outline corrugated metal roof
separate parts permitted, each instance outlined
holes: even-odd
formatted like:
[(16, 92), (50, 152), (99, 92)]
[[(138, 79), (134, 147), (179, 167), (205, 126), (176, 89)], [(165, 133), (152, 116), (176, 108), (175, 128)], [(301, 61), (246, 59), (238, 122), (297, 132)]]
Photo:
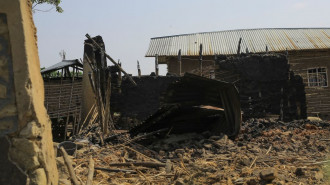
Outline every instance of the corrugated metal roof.
[(151, 38), (149, 48), (146, 54), (146, 57), (151, 57), (157, 54), (160, 56), (177, 56), (180, 48), (181, 50), (181, 54), (185, 56), (195, 56), (199, 55), (199, 48), (200, 44), (203, 44), (203, 55), (226, 54), (224, 55), (236, 54), (239, 40), (242, 37), (241, 52), (245, 52), (247, 47), (250, 52), (260, 53), (265, 51), (267, 45), (269, 51), (301, 50), (310, 49), (326, 49), (330, 48), (330, 28), (266, 28), (264, 29), (246, 29), (199, 33), (179, 35), (161, 37)]
[(56, 70), (61, 69), (68, 66), (77, 65), (81, 67), (83, 67), (83, 65), (78, 61), (80, 60), (77, 59), (73, 60), (63, 60), (60, 62), (49, 67), (42, 70), (41, 71), (42, 75), (44, 73), (51, 72)]

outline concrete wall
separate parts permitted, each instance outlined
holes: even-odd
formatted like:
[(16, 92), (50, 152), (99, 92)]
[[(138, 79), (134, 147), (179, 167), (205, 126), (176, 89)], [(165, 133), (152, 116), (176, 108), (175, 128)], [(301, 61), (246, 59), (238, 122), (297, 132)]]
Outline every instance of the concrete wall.
[(32, 19), (31, 4), (29, 0), (1, 0), (0, 3), (0, 142), (1, 146), (0, 165), (0, 184), (58, 184), (58, 175), (55, 161), (51, 130), (51, 123), (46, 112), (44, 105), (44, 96), (43, 83), (40, 72), (40, 67), (36, 39), (36, 30)]
[[(328, 50), (317, 50), (301, 51), (289, 52), (289, 61), (291, 68), (295, 73), (300, 75), (304, 79), (306, 95), (307, 105), (307, 111), (309, 116), (315, 116), (319, 115), (321, 118), (325, 119), (330, 120), (330, 89), (329, 84), (330, 76), (329, 78), (330, 72), (330, 49)], [(327, 68), (328, 87), (309, 87), (308, 85), (307, 70), (310, 68), (317, 68), (319, 67), (323, 67)]]

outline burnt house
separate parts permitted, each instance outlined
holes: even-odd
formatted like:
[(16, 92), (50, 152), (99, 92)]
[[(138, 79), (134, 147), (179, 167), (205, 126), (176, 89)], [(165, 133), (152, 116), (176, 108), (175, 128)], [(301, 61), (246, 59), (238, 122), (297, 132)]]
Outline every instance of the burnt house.
[[(330, 92), (329, 85), (330, 51), (330, 28), (269, 28), (265, 29), (246, 29), (223, 31), (198, 33), (159, 37), (151, 38), (149, 48), (145, 57), (156, 57), (158, 64), (166, 64), (169, 73), (180, 75), (186, 72), (192, 72), (202, 68), (202, 74), (205, 76), (214, 77), (217, 56), (221, 55), (230, 56), (240, 55), (244, 53), (264, 53), (278, 53), (286, 55), (290, 68), (296, 75), (300, 75), (305, 85), (307, 108), (307, 112), (308, 116), (318, 116), (324, 119), (330, 119)], [(180, 51), (181, 57), (178, 57)], [(200, 48), (202, 44), (202, 51)]]
[(82, 69), (83, 65), (79, 62), (76, 58), (75, 60), (64, 60), (47, 68), (40, 70), (44, 81), (45, 99), (44, 105), (47, 110), (49, 116), (52, 121), (53, 133), (55, 139), (65, 137), (67, 132), (74, 133), (77, 126), (80, 120), (81, 111), (82, 87)]

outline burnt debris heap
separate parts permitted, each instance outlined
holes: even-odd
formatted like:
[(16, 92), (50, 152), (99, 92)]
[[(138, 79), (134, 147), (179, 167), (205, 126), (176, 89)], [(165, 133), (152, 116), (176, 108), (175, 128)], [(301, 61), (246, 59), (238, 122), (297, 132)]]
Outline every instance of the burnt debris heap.
[(223, 82), (206, 78), (191, 74), (186, 74), (174, 83), (170, 84), (165, 94), (162, 99), (161, 108), (155, 113), (147, 119), (140, 125), (130, 130), (131, 135), (134, 136), (142, 132), (151, 132), (156, 130), (167, 129), (172, 133), (202, 132), (209, 131), (216, 135), (224, 133), (232, 137), (236, 137), (240, 131), (241, 121), (241, 112), (238, 93), (235, 87), (230, 83)]

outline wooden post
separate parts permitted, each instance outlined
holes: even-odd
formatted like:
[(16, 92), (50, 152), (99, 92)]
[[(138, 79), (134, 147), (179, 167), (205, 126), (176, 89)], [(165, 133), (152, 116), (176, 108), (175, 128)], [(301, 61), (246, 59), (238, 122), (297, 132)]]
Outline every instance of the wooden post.
[(287, 58), (288, 56), (288, 48), (286, 48), (286, 52), (285, 53)]
[(181, 54), (181, 48), (178, 53), (178, 57), (179, 67), (179, 76), (181, 76), (182, 71), (182, 67)]
[[(62, 90), (63, 76), (63, 67), (61, 71), (60, 81), (61, 85), (60, 86), (60, 90), (58, 102), (58, 110), (62, 109), (61, 108), (61, 98)], [(60, 114), (59, 116), (59, 112), (57, 112), (57, 120), (59, 120)]]
[(67, 153), (63, 147), (60, 147), (60, 150), (62, 154), (64, 161), (68, 169), (69, 174), (72, 182), (74, 185), (80, 185), (80, 182), (78, 180), (73, 167), (72, 164), (72, 162)]
[(157, 78), (159, 74), (158, 61), (158, 56), (156, 53), (155, 58), (155, 71)]
[(241, 45), (242, 38), (239, 39), (239, 40), (237, 52), (237, 55), (240, 55)]
[[(69, 102), (69, 106), (67, 116), (65, 127), (64, 141), (65, 140), (66, 140), (68, 130), (67, 126), (68, 128), (68, 126), (70, 115), (72, 100), (73, 91), (74, 81), (74, 75), (72, 77), (71, 86), (70, 97)], [(74, 125), (72, 122), (72, 128), (73, 130), (71, 131), (72, 135), (73, 135), (75, 131), (74, 129)], [(66, 69), (69, 71), (69, 68)], [(73, 68), (73, 72), (74, 74), (74, 69)]]
[(202, 59), (202, 55), (203, 47), (201, 43), (200, 45), (199, 55), (200, 69), (200, 75), (203, 76), (203, 68)]
[(139, 61), (137, 59), (137, 67), (138, 73), (138, 77), (141, 77), (141, 71)]
[(89, 166), (87, 180), (86, 185), (92, 185), (93, 183), (94, 167), (94, 161), (91, 155), (89, 161)]
[(282, 86), (281, 90), (281, 94), (280, 109), (280, 120), (283, 121), (284, 119), (284, 113), (283, 109), (284, 105), (283, 94), (284, 90)]
[[(120, 83), (122, 82), (122, 73), (120, 69), (119, 70), (118, 75)], [(118, 60), (118, 64), (121, 68), (121, 63), (119, 58)]]

